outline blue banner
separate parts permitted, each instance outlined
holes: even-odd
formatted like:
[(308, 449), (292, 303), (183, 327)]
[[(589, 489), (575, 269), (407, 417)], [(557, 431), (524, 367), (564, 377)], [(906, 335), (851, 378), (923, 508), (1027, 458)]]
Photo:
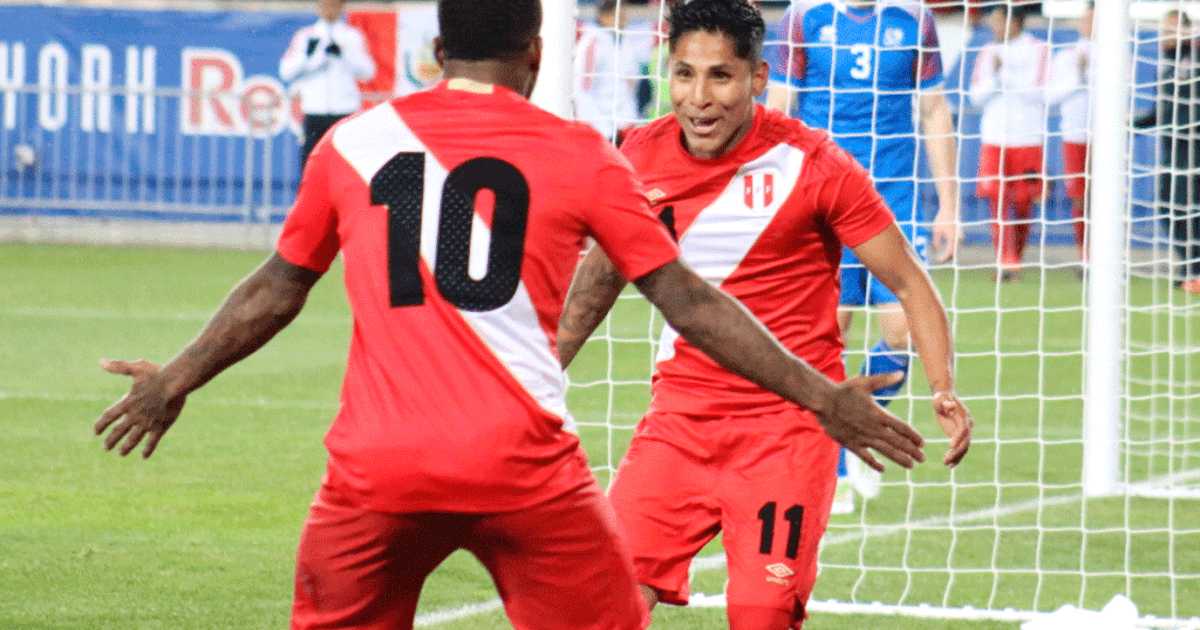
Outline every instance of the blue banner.
[(202, 216), (209, 220), (245, 220), (248, 213), (281, 214), (292, 203), (299, 174), (297, 139), (301, 131), (299, 109), (278, 78), (278, 62), (296, 30), (316, 19), (312, 13), (163, 11), (24, 6), (0, 8), (0, 203), (6, 213)]

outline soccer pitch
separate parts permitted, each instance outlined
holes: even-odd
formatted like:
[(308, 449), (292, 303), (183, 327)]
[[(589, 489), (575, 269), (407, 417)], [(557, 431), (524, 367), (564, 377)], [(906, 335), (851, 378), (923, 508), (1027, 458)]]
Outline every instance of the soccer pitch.
[[(294, 551), (302, 521), (325, 466), (321, 438), (334, 412), (350, 333), (338, 266), (316, 286), (302, 315), (267, 346), (191, 396), (183, 414), (149, 461), (106, 454), (91, 429), (98, 414), (127, 390), (127, 380), (100, 371), (98, 358), (167, 360), (196, 334), (232, 286), (265, 258), (264, 252), (0, 244), (0, 331), (0, 629), (285, 628), (291, 600)], [(1134, 500), (1132, 516), (1121, 499), (1083, 502), (1066, 487), (1078, 482), (1082, 312), (1080, 285), (1068, 271), (1035, 272), (1019, 283), (997, 287), (983, 269), (936, 273), (945, 298), (956, 310), (960, 387), (975, 417), (978, 437), (951, 490), (939, 461), (946, 441), (922, 406), (911, 417), (928, 439), (928, 462), (911, 474), (911, 486), (888, 487), (863, 516), (834, 517), (815, 599), (895, 601), (903, 592), (910, 602), (1052, 610), (1067, 602), (1098, 609), (1107, 598), (1079, 599), (1079, 546), (1099, 549), (1096, 581), (1113, 583), (1109, 595), (1126, 590), (1127, 577), (1104, 569), (1130, 554), (1119, 528), (1158, 510), (1161, 502)], [(591, 341), (573, 368), (570, 404), (595, 465), (615, 465), (646, 402), (650, 356), (646, 338), (648, 307), (639, 299), (622, 300), (607, 338)], [(418, 623), (432, 627), (480, 629), (507, 627), (487, 574), (472, 557), (458, 552), (433, 574), (424, 589)], [(885, 546), (863, 546), (860, 521), (882, 526), (947, 516), (949, 501), (960, 516), (990, 507), (1028, 505), (1036, 499), (1060, 501), (1054, 508), (991, 514), (977, 530), (965, 519), (955, 537), (908, 541), (908, 558), (889, 558)], [(1139, 539), (1133, 553), (1149, 567), (1172, 566), (1177, 574), (1200, 574), (1200, 535), (1164, 533)], [(1014, 628), (1019, 624), (815, 613), (805, 628), (868, 627), (885, 629)], [(861, 574), (860, 564), (934, 566), (996, 556), (998, 548), (1014, 567), (1039, 566), (1039, 578), (1003, 571), (958, 574), (948, 589), (946, 574)], [(725, 623), (722, 608), (658, 608), (654, 628), (715, 628)], [(1173, 588), (1195, 588), (1196, 583), (1136, 578), (1138, 604), (1161, 604)], [(719, 567), (697, 572), (694, 591), (719, 594), (725, 575)], [(1200, 523), (1200, 501), (1176, 503), (1174, 518)], [(1200, 614), (1194, 596), (1185, 600), (1185, 617)], [(1111, 536), (1090, 533), (1108, 523), (1115, 529)], [(918, 367), (914, 392), (927, 389)], [(904, 480), (893, 465), (884, 481)], [(895, 405), (896, 414), (910, 418), (905, 404)], [(601, 425), (610, 413), (621, 426)], [(1090, 534), (1081, 535), (1081, 512)], [(715, 542), (704, 555), (720, 552)], [(1113, 560), (1102, 552), (1111, 543)]]

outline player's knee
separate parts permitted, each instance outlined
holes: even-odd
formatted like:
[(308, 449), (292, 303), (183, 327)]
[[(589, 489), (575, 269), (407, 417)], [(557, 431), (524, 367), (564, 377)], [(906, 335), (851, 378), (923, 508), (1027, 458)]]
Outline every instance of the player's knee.
[(791, 612), (768, 607), (743, 605), (728, 605), (727, 612), (730, 630), (786, 630), (800, 627), (797, 616)]
[(845, 335), (853, 320), (853, 311), (846, 308), (840, 308), (838, 311), (837, 316), (839, 327), (842, 334)]
[(908, 320), (902, 310), (894, 310), (881, 314), (881, 333), (888, 346), (895, 350), (907, 350), (910, 345), (910, 332)]
[(659, 595), (657, 590), (645, 584), (639, 585), (642, 596), (647, 605), (648, 609), (653, 610), (659, 600)]

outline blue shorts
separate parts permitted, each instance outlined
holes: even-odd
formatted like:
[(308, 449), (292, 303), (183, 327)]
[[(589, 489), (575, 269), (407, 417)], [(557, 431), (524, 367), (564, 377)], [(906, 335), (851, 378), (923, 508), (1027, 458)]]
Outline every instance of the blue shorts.
[[(839, 304), (843, 306), (858, 306), (893, 303), (898, 302), (898, 298), (881, 282), (867, 271), (849, 248), (843, 248), (840, 273), (841, 289)], [(924, 264), (928, 264), (928, 249), (929, 239), (928, 232), (923, 226), (919, 227), (910, 222), (898, 224), (901, 230), (912, 244), (919, 260)]]

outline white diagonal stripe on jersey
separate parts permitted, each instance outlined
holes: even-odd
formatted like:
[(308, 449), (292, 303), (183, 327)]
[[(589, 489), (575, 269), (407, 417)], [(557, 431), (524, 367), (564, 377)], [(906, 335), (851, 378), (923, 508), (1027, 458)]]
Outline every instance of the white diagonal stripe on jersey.
[[(804, 151), (787, 144), (780, 144), (756, 159), (740, 167), (723, 192), (708, 206), (703, 209), (680, 236), (680, 248), (684, 259), (702, 278), (719, 287), (737, 268), (792, 192), (804, 162)], [(667, 324), (662, 331), (656, 362), (668, 360), (674, 356), (678, 333)], [(771, 184), (775, 189), (768, 195), (763, 188)], [(754, 185), (747, 191), (748, 181)]]
[[(510, 302), (499, 309), (482, 312), (458, 311), (481, 340), (543, 409), (563, 419), (567, 430), (575, 431), (575, 424), (568, 414), (565, 402), (565, 377), (550, 345), (550, 340), (539, 324), (537, 314), (523, 279)], [(437, 236), (442, 192), (448, 172), (419, 140), (389, 103), (383, 103), (344, 123), (334, 134), (332, 141), (339, 153), (369, 185), (374, 175), (398, 153), (407, 151), (425, 153), (421, 247), (422, 259), (429, 269), (436, 268)], [(490, 230), (477, 213), (473, 221), (469, 270), (486, 269)]]

